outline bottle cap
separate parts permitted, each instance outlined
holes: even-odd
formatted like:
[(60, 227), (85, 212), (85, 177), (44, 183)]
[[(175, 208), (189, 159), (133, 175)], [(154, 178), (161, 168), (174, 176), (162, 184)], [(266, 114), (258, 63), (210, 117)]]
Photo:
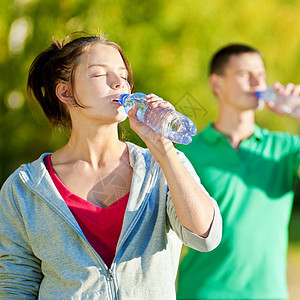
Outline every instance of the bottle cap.
[(258, 99), (263, 101), (270, 102), (275, 101), (277, 96), (277, 95), (273, 88), (271, 87), (268, 88), (268, 89), (261, 91), (256, 91), (255, 94)]
[(120, 95), (119, 100), (118, 100), (120, 104), (124, 106), (124, 100), (131, 94), (128, 94), (124, 93)]

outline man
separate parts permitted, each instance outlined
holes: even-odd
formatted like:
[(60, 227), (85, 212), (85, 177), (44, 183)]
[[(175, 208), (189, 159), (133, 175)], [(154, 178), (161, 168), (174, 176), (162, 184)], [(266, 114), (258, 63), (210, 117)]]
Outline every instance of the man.
[[(223, 237), (220, 245), (211, 253), (202, 253), (189, 249), (180, 266), (178, 281), (178, 299), (284, 299), (288, 297), (286, 277), (286, 261), (288, 241), (288, 227), (293, 199), (294, 181), (299, 178), (300, 154), (300, 140), (298, 136), (282, 133), (277, 133), (262, 129), (255, 124), (254, 110), (260, 105), (254, 91), (266, 89), (266, 73), (261, 53), (255, 49), (244, 45), (230, 45), (217, 52), (211, 62), (209, 81), (212, 89), (218, 100), (219, 110), (216, 121), (195, 137), (191, 144), (179, 148), (189, 158), (210, 195), (217, 200), (223, 217)], [(300, 87), (289, 83), (286, 87), (276, 82), (273, 87), (282, 95), (300, 94)], [(269, 104), (269, 108), (282, 115), (281, 109), (276, 109)]]

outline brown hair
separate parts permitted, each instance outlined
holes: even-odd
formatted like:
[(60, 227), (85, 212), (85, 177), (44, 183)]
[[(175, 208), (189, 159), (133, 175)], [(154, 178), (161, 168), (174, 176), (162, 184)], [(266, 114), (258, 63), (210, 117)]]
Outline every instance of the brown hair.
[(247, 45), (239, 44), (232, 44), (222, 48), (218, 51), (216, 52), (212, 58), (209, 68), (209, 75), (213, 74), (214, 73), (219, 75), (223, 75), (224, 73), (224, 69), (225, 69), (230, 58), (234, 55), (240, 55), (246, 53), (255, 53), (261, 56), (262, 58), (262, 55), (260, 51), (254, 48)]
[[(71, 128), (71, 121), (69, 113), (64, 103), (57, 98), (56, 91), (56, 87), (58, 83), (62, 81), (69, 82), (73, 89), (74, 72), (80, 60), (81, 55), (91, 46), (96, 43), (100, 43), (106, 45), (116, 48), (119, 52), (123, 60), (128, 73), (128, 80), (132, 89), (133, 83), (133, 78), (131, 68), (121, 48), (118, 44), (108, 41), (105, 35), (97, 36), (83, 36), (66, 43), (64, 42), (71, 36), (69, 35), (63, 40), (62, 44), (57, 40), (52, 39), (52, 43), (50, 47), (40, 53), (35, 59), (31, 65), (29, 71), (27, 85), (27, 90), (30, 97), (37, 100), (42, 108), (50, 124), (54, 126), (59, 126)], [(82, 106), (74, 100), (78, 106)]]

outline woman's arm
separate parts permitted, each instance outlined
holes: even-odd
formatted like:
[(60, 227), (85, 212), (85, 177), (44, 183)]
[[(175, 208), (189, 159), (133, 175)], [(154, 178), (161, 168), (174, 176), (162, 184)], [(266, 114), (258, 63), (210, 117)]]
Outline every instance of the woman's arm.
[[(166, 178), (175, 209), (178, 220), (185, 228), (202, 237), (207, 237), (214, 217), (214, 207), (211, 199), (207, 193), (201, 189), (186, 169), (181, 162), (171, 141), (162, 137), (136, 118), (137, 107), (135, 106), (129, 113), (130, 126), (143, 140), (154, 157), (161, 167)], [(156, 103), (155, 98), (147, 104), (152, 106), (159, 105), (166, 107), (171, 106), (167, 102), (163, 102), (159, 97)]]
[(15, 193), (10, 179), (2, 187), (0, 195), (0, 279), (0, 299), (10, 300), (25, 299), (37, 299), (39, 286), (42, 278), (40, 262), (33, 254), (30, 246), (28, 242), (28, 238), (25, 226), (22, 219), (22, 216), (15, 202), (19, 195)]

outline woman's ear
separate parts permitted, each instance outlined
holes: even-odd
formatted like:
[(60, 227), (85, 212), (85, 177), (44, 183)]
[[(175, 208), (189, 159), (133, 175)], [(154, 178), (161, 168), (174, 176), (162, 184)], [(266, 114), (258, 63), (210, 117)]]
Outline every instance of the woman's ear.
[(209, 76), (209, 81), (211, 88), (213, 91), (215, 95), (217, 95), (221, 92), (222, 86), (222, 77), (219, 75), (214, 73)]
[(74, 105), (75, 102), (71, 92), (70, 86), (68, 83), (64, 82), (61, 82), (57, 84), (56, 89), (56, 94), (59, 99), (64, 103), (68, 105)]

